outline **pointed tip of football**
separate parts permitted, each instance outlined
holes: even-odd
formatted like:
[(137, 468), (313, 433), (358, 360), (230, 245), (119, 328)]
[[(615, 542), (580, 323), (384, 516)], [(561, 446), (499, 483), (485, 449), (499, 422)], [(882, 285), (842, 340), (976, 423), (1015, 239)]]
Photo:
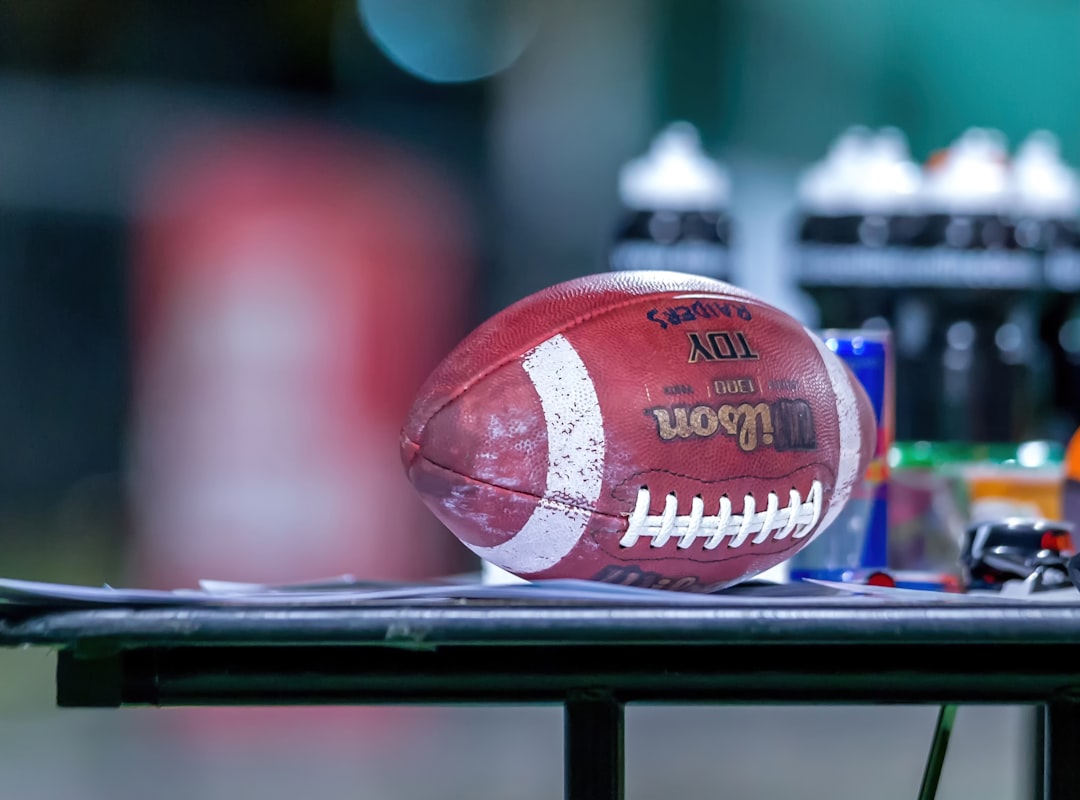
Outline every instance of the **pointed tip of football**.
[(400, 455), (403, 466), (407, 473), (410, 471), (418, 456), (420, 451), (420, 445), (412, 440), (409, 436), (407, 432), (402, 430), (400, 440)]

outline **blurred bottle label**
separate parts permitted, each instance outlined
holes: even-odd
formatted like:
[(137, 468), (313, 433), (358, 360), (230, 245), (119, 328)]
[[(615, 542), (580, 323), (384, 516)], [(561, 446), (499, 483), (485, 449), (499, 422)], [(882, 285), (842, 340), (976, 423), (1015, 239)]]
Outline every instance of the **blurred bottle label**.
[[(731, 258), (728, 240), (729, 221), (723, 215), (697, 212), (678, 213), (661, 211), (654, 213), (638, 211), (625, 213), (619, 225), (610, 255), (610, 269), (617, 271), (634, 270), (671, 270), (727, 280), (731, 274)], [(671, 231), (664, 233), (666, 227)]]

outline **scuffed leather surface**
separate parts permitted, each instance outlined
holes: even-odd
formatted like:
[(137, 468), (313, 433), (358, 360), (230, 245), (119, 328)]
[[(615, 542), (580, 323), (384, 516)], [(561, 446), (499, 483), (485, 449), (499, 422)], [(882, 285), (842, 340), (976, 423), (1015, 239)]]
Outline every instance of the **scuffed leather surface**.
[[(681, 588), (698, 589), (733, 583), (760, 572), (791, 556), (811, 538), (702, 550), (700, 543), (680, 551), (673, 543), (653, 549), (646, 540), (629, 549), (617, 545), (641, 486), (649, 486), (652, 514), (662, 513), (666, 494), (675, 492), (681, 514), (689, 513), (692, 496), (701, 494), (708, 514), (717, 514), (720, 495), (727, 494), (738, 512), (747, 493), (754, 496), (760, 511), (773, 491), (785, 505), (792, 486), (806, 496), (814, 479), (822, 482), (827, 507), (842, 447), (856, 448), (864, 471), (876, 437), (870, 401), (848, 372), (859, 404), (860, 441), (841, 443), (834, 392), (817, 347), (797, 321), (741, 289), (694, 275), (653, 273), (602, 273), (555, 286), (517, 302), (479, 327), (456, 347), (422, 387), (402, 432), (402, 460), (422, 499), (466, 543), (483, 547), (503, 543), (522, 524), (531, 498), (543, 497), (548, 466), (547, 427), (535, 390), (520, 362), (523, 354), (558, 333), (565, 337), (580, 356), (592, 378), (604, 423), (605, 455), (602, 488), (579, 546), (555, 567), (533, 577), (621, 578), (612, 569), (650, 573), (667, 587), (683, 578)], [(674, 418), (675, 407), (772, 404), (782, 400), (807, 402), (813, 418), (815, 448), (780, 451), (759, 441), (750, 453), (739, 447), (738, 438), (724, 432), (663, 441), (659, 434), (658, 412)], [(688, 362), (694, 346), (687, 334), (696, 333), (700, 342), (715, 331), (741, 332), (757, 358)], [(666, 310), (693, 304), (686, 295), (713, 294), (703, 301), (739, 303), (753, 319), (716, 315), (688, 320), (665, 316)], [(751, 381), (754, 391), (733, 395), (717, 395), (715, 381)]]

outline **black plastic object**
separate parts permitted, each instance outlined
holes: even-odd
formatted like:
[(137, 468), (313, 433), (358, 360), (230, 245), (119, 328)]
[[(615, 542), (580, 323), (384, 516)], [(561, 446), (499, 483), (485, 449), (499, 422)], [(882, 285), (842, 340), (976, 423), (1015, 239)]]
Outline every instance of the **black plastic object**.
[(1066, 565), (1068, 577), (1072, 584), (1080, 591), (1080, 554), (1075, 554), (1069, 558)]
[(1004, 583), (1017, 580), (1028, 582), (1031, 592), (1061, 588), (1069, 583), (1070, 578), (1067, 563), (1075, 551), (1072, 540), (1072, 523), (1040, 518), (1007, 518), (997, 521), (981, 522), (970, 525), (965, 532), (960, 558), (966, 589), (1000, 590)]

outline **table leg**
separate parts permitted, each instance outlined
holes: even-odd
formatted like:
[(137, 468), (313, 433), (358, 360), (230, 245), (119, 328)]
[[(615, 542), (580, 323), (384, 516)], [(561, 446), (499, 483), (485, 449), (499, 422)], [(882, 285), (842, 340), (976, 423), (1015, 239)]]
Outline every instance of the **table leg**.
[(1037, 704), (1031, 707), (1032, 723), (1032, 740), (1030, 744), (1028, 762), (1030, 766), (1032, 789), (1032, 797), (1036, 800), (1045, 800), (1047, 793), (1045, 782), (1048, 753), (1046, 738), (1046, 706), (1042, 704)]
[(918, 796), (920, 800), (934, 800), (937, 790), (957, 710), (957, 705), (947, 704), (941, 706), (932, 741), (931, 747)]
[(1055, 699), (1046, 706), (1045, 749), (1045, 800), (1060, 800), (1080, 796), (1080, 697), (1062, 696)]
[(624, 706), (610, 693), (595, 691), (572, 692), (565, 701), (565, 750), (564, 754), (565, 774), (565, 800), (623, 800), (625, 776), (624, 751)]

